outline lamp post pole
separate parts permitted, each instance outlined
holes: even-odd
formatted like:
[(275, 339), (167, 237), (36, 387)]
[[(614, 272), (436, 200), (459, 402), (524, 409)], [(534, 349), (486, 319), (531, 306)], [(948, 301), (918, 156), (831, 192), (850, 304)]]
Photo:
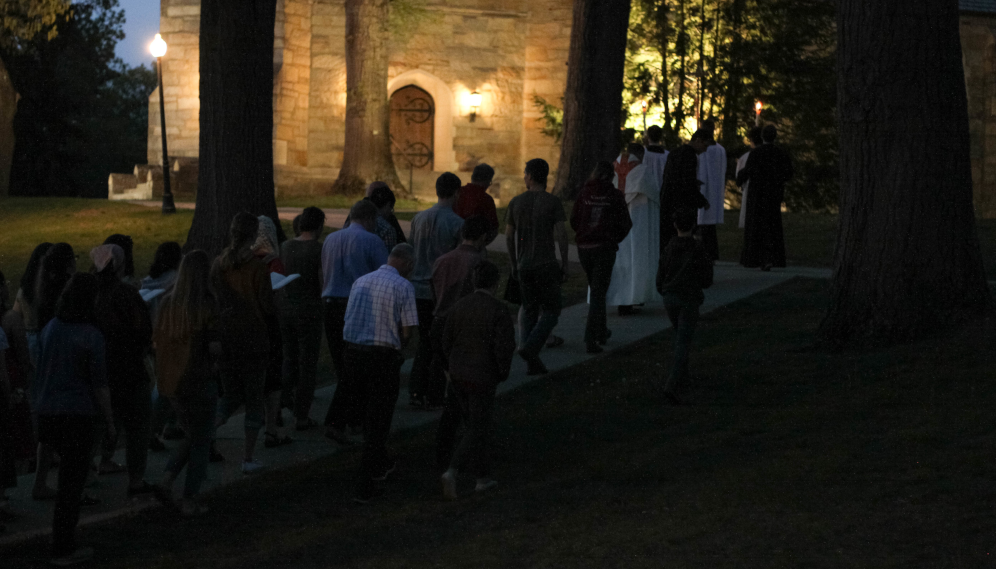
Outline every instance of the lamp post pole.
[(156, 33), (156, 38), (150, 49), (157, 60), (157, 65), (159, 89), (160, 115), (163, 160), (162, 158), (163, 177), (162, 214), (174, 214), (176, 210), (170, 184), (170, 169), (168, 155), (163, 81), (162, 58), (165, 54), (166, 46), (160, 35)]

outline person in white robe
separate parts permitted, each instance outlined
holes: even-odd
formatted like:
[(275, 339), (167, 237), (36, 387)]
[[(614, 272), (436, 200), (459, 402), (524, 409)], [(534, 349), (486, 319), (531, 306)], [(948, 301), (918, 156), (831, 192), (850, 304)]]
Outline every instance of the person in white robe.
[(629, 234), (619, 245), (606, 302), (607, 306), (618, 306), (620, 315), (633, 314), (633, 306), (660, 299), (655, 282), (659, 257), (660, 190), (662, 179), (661, 174), (644, 162), (644, 149), (636, 143), (627, 149), (630, 154), (629, 160), (642, 162), (628, 173), (624, 193), (633, 225)]
[[(749, 185), (749, 180), (741, 188), (742, 192), (739, 219), (739, 228), (744, 230), (747, 213), (747, 200)], [(764, 143), (761, 136), (762, 129), (759, 125), (751, 128), (748, 135), (749, 142), (752, 149), (756, 148)], [(746, 166), (750, 151), (748, 151), (741, 156), (738, 160), (735, 174), (739, 174), (742, 169)]]
[(669, 153), (662, 145), (663, 132), (661, 127), (655, 125), (648, 128), (645, 137), (645, 155), (642, 163), (647, 167), (648, 171), (647, 176), (656, 181), (657, 185), (657, 190), (659, 193), (663, 180), (663, 174)]
[[(699, 234), (707, 253), (712, 260), (719, 260), (718, 239), (715, 226), (724, 224), (727, 157), (725, 149), (712, 138), (711, 143), (705, 152), (699, 155), (698, 178), (702, 184), (700, 188), (701, 193), (708, 201), (711, 206), (707, 209), (700, 209), (698, 215)], [(704, 121), (702, 129), (713, 133), (714, 127), (710, 121)]]

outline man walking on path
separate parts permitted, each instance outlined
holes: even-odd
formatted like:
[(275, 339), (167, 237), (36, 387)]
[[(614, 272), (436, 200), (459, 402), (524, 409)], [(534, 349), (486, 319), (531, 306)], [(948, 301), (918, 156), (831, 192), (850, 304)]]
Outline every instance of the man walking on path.
[(725, 148), (715, 141), (715, 124), (708, 120), (703, 123), (702, 129), (709, 135), (709, 145), (705, 152), (699, 156), (698, 171), (698, 179), (702, 184), (699, 190), (709, 203), (709, 208), (699, 210), (698, 217), (699, 233), (706, 251), (712, 261), (719, 260), (718, 238), (716, 226), (724, 224), (724, 210), (726, 186), (727, 156)]
[[(519, 354), (528, 364), (527, 375), (540, 375), (548, 372), (538, 355), (556, 325), (562, 308), (561, 287), (568, 274), (568, 243), (565, 223), (566, 219), (561, 199), (546, 192), (549, 165), (545, 160), (536, 158), (527, 162), (524, 173), (524, 180), (527, 191), (510, 201), (506, 215), (506, 237), (512, 272), (511, 278), (519, 279), (522, 296), (519, 327), (521, 343)], [(558, 264), (555, 251), (555, 242), (560, 249), (561, 260)]]
[(465, 221), (453, 211), (461, 184), (459, 177), (447, 171), (436, 180), (438, 203), (431, 208), (416, 215), (411, 222), (410, 240), (415, 252), (415, 265), (411, 275), (411, 281), (415, 288), (419, 325), (419, 343), (412, 369), (409, 386), (411, 405), (416, 406), (438, 407), (442, 405), (445, 388), (445, 378), (439, 369), (434, 373), (431, 365), (433, 352), (430, 340), (435, 303), (432, 285), (433, 266), (440, 257), (458, 247), (461, 241), (461, 229)]
[(466, 431), (442, 476), (444, 496), (449, 499), (456, 499), (456, 477), (458, 470), (468, 463), (476, 479), (475, 491), (482, 492), (494, 488), (497, 484), (490, 476), (489, 456), (492, 428), (492, 416), (497, 385), (508, 378), (515, 347), (514, 326), (506, 305), (495, 297), (500, 275), (498, 268), (487, 260), (477, 266), (474, 277), (476, 289), (473, 294), (462, 299), (451, 309), (442, 339), (443, 350), (447, 358), (447, 368), (451, 377), (451, 386), (467, 425)]
[(701, 129), (694, 133), (689, 143), (682, 146), (669, 154), (663, 176), (660, 201), (660, 248), (662, 252), (676, 233), (673, 227), (674, 212), (679, 208), (689, 207), (695, 209), (711, 207), (709, 203), (700, 192), (701, 182), (697, 179), (698, 167), (698, 156), (707, 150), (709, 135)]
[(351, 444), (345, 433), (346, 427), (358, 427), (362, 420), (363, 386), (358, 384), (350, 377), (348, 367), (345, 363), (345, 346), (343, 334), (347, 304), (351, 288), (357, 279), (375, 270), (387, 261), (388, 253), (383, 241), (375, 234), (378, 211), (376, 206), (368, 200), (360, 200), (350, 210), (351, 226), (327, 236), (322, 249), (322, 268), (325, 285), (322, 293), (326, 334), (338, 383), (324, 422), (327, 428), (326, 436), (342, 444)]
[[(488, 231), (488, 222), (482, 216), (473, 216), (465, 220), (462, 231), (463, 241), (460, 247), (438, 259), (433, 270), (433, 286), (436, 302), (431, 338), (434, 354), (433, 365), (441, 374), (446, 365), (441, 343), (448, 312), (457, 302), (475, 290), (473, 274), (476, 267), (485, 260), (485, 250)], [(462, 420), (461, 408), (451, 389), (447, 389), (445, 407), (437, 432), (437, 464), (443, 470), (447, 469), (455, 441), (456, 434)]]
[(343, 336), (346, 343), (345, 360), (349, 375), (366, 389), (367, 395), (363, 425), (364, 441), (356, 502), (365, 503), (384, 492), (376, 483), (387, 479), (388, 475), (395, 470), (396, 464), (388, 455), (386, 445), (400, 388), (400, 371), (404, 358), (401, 350), (411, 337), (418, 321), (414, 286), (407, 279), (415, 264), (413, 248), (407, 244), (399, 244), (392, 251), (386, 264), (369, 274), (357, 279), (350, 294), (345, 317)]
[(711, 286), (713, 281), (713, 264), (701, 243), (691, 235), (695, 227), (696, 214), (694, 209), (680, 209), (675, 212), (672, 224), (678, 234), (666, 247), (662, 256), (657, 279), (658, 290), (663, 295), (666, 311), (674, 329), (673, 365), (664, 389), (664, 396), (671, 404), (680, 405), (689, 380), (688, 363), (692, 337), (699, 317), (699, 310), (704, 300), (703, 289)]
[(742, 187), (749, 182), (750, 191), (746, 205), (750, 214), (745, 220), (744, 245), (740, 262), (745, 267), (753, 268), (760, 267), (763, 271), (786, 266), (784, 238), (781, 215), (781, 205), (784, 199), (784, 186), (793, 176), (793, 168), (791, 160), (785, 151), (774, 145), (778, 130), (772, 125), (767, 125), (762, 132), (763, 145), (751, 151), (745, 166), (737, 176), (737, 183)]
[(487, 189), (491, 186), (495, 173), (494, 169), (490, 165), (484, 163), (476, 165), (472, 173), (471, 182), (460, 189), (458, 199), (453, 211), (465, 220), (473, 216), (480, 216), (486, 221), (488, 230), (486, 244), (490, 244), (498, 234), (499, 224), (494, 198), (487, 193)]
[(584, 337), (588, 354), (600, 353), (610, 334), (606, 324), (606, 294), (609, 289), (619, 245), (627, 236), (633, 226), (624, 196), (611, 184), (613, 169), (609, 162), (599, 162), (574, 204), (571, 217), (571, 226), (575, 230), (579, 257), (588, 279), (590, 289), (589, 308)]

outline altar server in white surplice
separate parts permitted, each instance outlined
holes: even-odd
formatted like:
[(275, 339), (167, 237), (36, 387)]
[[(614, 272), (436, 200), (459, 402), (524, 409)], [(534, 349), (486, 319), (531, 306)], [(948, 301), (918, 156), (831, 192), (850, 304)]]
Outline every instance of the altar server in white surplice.
[(699, 155), (698, 172), (698, 180), (703, 183), (700, 187), (701, 194), (708, 200), (710, 207), (706, 209), (700, 209), (698, 213), (699, 234), (707, 254), (711, 260), (718, 260), (719, 256), (716, 226), (724, 223), (727, 158), (725, 149), (714, 140), (714, 124), (710, 121), (704, 121), (701, 129), (710, 133), (710, 144), (705, 152)]
[(655, 125), (648, 128), (645, 137), (645, 152), (643, 163), (648, 170), (647, 176), (656, 181), (658, 193), (662, 184), (664, 170), (668, 156), (668, 151), (664, 149), (662, 142), (663, 132), (661, 127)]
[(619, 245), (606, 302), (610, 306), (620, 306), (620, 316), (633, 313), (632, 306), (660, 299), (655, 284), (659, 253), (659, 230), (661, 174), (644, 162), (644, 148), (638, 144), (633, 144), (627, 149), (631, 159), (642, 162), (628, 173), (624, 194), (633, 224), (629, 234)]
[[(744, 230), (747, 213), (747, 198), (749, 186), (749, 181), (744, 183), (741, 189), (742, 193), (739, 220), (739, 228)], [(763, 144), (762, 135), (761, 136), (762, 128), (759, 126), (755, 126), (749, 131), (748, 138), (752, 149), (759, 147)], [(736, 168), (736, 175), (747, 165), (746, 164), (751, 151), (747, 151), (738, 160)]]

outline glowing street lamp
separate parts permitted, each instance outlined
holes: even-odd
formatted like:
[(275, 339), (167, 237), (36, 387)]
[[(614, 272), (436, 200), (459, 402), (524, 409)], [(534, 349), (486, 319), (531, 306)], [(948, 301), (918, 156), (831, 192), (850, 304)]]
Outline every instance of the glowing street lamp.
[(649, 103), (646, 99), (641, 101), (641, 105), (643, 124), (643, 130), (645, 134), (647, 127), (646, 116), (648, 111)]
[(756, 112), (755, 121), (755, 125), (760, 127), (760, 118), (763, 107), (763, 103), (761, 101), (757, 101), (755, 105), (755, 114)]
[(168, 156), (164, 96), (162, 62), (162, 57), (166, 54), (167, 45), (158, 32), (150, 46), (150, 52), (157, 60), (157, 65), (159, 89), (160, 112), (163, 156), (163, 181), (162, 214), (174, 214), (176, 210), (170, 184), (170, 172)]

